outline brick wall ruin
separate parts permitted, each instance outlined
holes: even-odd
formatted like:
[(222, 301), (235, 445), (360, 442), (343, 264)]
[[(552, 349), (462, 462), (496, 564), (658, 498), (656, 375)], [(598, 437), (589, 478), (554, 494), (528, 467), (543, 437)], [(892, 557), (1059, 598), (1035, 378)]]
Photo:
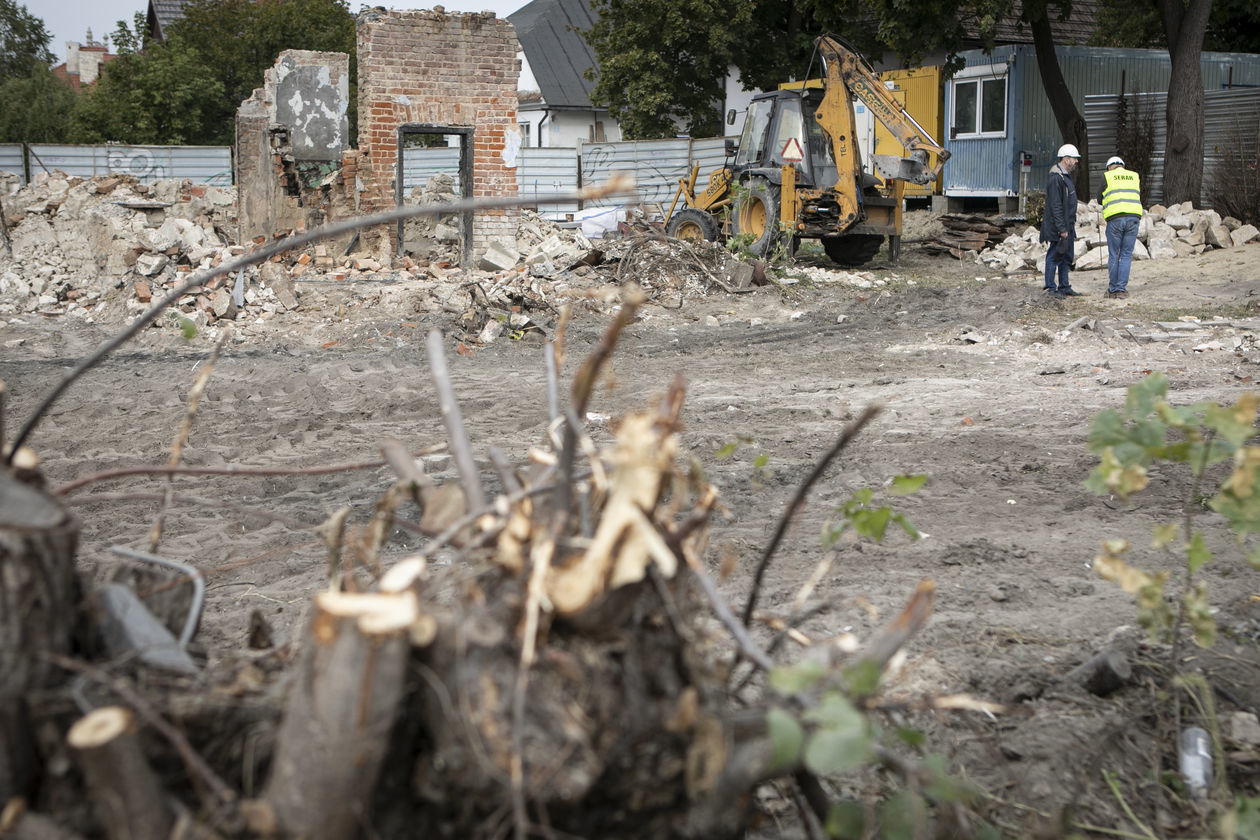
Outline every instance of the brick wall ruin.
[[(395, 186), (400, 126), (443, 126), (471, 131), (473, 197), (516, 196), (515, 170), (504, 163), (505, 134), (517, 129), (517, 43), (512, 25), (491, 13), (447, 14), (440, 5), (431, 10), (387, 11), (377, 8), (360, 13), (357, 24), (359, 116), (358, 145), (359, 206), (362, 213), (382, 212), (395, 206)], [(518, 215), (515, 209), (478, 212), (472, 222), (472, 248), (479, 251), (494, 237), (515, 237)], [(396, 253), (397, 229), (372, 232), (379, 240), (373, 244), (365, 233), (365, 244), (374, 252)]]
[(264, 87), (256, 90), (238, 111), (236, 127), (236, 179), (239, 189), (240, 242), (285, 235), (292, 230), (303, 230), (355, 214), (353, 150), (348, 150), (349, 57), (344, 53), (285, 50), (265, 74)]

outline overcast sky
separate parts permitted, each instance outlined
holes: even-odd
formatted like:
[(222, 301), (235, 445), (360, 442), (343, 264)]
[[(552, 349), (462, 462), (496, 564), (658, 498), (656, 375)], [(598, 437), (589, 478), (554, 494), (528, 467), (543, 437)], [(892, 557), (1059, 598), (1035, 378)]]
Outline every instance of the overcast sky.
[[(65, 41), (84, 42), (87, 30), (91, 29), (94, 39), (100, 41), (115, 29), (118, 21), (122, 20), (130, 24), (135, 12), (147, 12), (147, 0), (17, 0), (33, 15), (42, 19), (52, 39), (51, 48), (59, 61), (65, 58)], [(449, 12), (469, 12), (492, 11), (503, 18), (525, 5), (529, 0), (447, 0), (437, 3), (379, 2), (363, 3), (351, 0), (348, 5), (353, 13), (364, 5), (376, 6), (381, 5), (395, 9), (430, 8), (440, 4)]]

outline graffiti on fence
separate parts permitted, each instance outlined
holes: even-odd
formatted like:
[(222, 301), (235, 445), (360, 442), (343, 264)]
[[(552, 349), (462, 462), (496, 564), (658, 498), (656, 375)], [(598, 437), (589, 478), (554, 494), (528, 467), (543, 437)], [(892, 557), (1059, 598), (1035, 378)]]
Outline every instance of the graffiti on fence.
[(115, 173), (129, 174), (141, 179), (161, 179), (167, 177), (166, 168), (156, 161), (151, 150), (143, 149), (108, 148), (106, 158), (106, 167), (108, 171)]
[(663, 202), (671, 199), (677, 188), (678, 180), (687, 174), (690, 165), (684, 160), (648, 160), (636, 158), (632, 161), (616, 161), (614, 145), (594, 145), (582, 147), (581, 166), (583, 184), (589, 184), (605, 179), (616, 169), (627, 169), (635, 176), (637, 192), (641, 202)]

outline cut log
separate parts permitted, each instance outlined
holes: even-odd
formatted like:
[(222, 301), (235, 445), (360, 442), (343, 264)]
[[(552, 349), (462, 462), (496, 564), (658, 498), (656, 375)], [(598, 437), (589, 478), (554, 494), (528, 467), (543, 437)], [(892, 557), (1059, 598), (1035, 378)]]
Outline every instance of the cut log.
[(254, 808), (254, 826), (271, 821), (282, 836), (333, 839), (356, 837), (367, 811), (404, 686), (411, 631), (420, 616), (415, 593), (408, 591), (396, 593), (363, 593), (322, 592), (315, 597), (312, 616), (278, 736), (276, 751), (260, 808)]
[(55, 675), (47, 654), (69, 655), (75, 617), (79, 608), (79, 583), (73, 567), (78, 534), (78, 524), (55, 499), (0, 470), (0, 802), (25, 794), (35, 772), (36, 753), (30, 741), (31, 728), (25, 711), (26, 693), (49, 686)]
[(1067, 676), (1067, 680), (1079, 684), (1088, 691), (1098, 696), (1105, 696), (1126, 685), (1131, 677), (1131, 666), (1122, 652), (1109, 648), (1101, 651), (1072, 670)]
[(176, 819), (166, 796), (155, 774), (143, 755), (133, 714), (128, 708), (114, 706), (97, 709), (82, 718), (72, 726), (67, 736), (67, 742), (74, 751), (84, 774), (91, 797), (105, 825), (106, 835), (113, 840), (166, 840)]

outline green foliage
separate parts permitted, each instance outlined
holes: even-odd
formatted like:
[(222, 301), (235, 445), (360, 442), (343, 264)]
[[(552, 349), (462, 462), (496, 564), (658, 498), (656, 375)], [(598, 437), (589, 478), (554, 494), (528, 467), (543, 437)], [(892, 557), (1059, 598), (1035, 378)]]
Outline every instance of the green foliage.
[(710, 0), (595, 0), (599, 18), (586, 36), (600, 64), (592, 99), (607, 106), (628, 139), (668, 138), (685, 131), (694, 136), (714, 136), (722, 133), (722, 105), (726, 72), (742, 39), (752, 36), (751, 6)]
[[(912, 540), (919, 540), (920, 534), (913, 524), (902, 514), (893, 511), (889, 506), (873, 506), (874, 490), (863, 488), (854, 493), (845, 503), (834, 509), (839, 518), (828, 522), (824, 527), (822, 538), (824, 545), (831, 546), (837, 543), (845, 533), (851, 530), (859, 536), (882, 542), (889, 525), (896, 524)], [(899, 476), (893, 479), (886, 490), (893, 495), (908, 495), (920, 489), (927, 479), (925, 475)]]
[[(1167, 38), (1158, 3), (1153, 0), (1101, 0), (1098, 12), (1099, 28), (1090, 41), (1091, 46), (1139, 48), (1167, 48)], [(1202, 49), (1214, 51), (1252, 53), (1260, 52), (1260, 6), (1252, 0), (1213, 0)]]
[(1239, 796), (1232, 807), (1221, 819), (1221, 836), (1241, 840), (1260, 840), (1260, 798)]
[(24, 5), (20, 5), (14, 0), (0, 0), (0, 81), (25, 78), (39, 68), (47, 69), (55, 59), (49, 48), (51, 37), (47, 31), (43, 20), (31, 14)]
[(76, 114), (74, 124), (78, 142), (168, 143), (175, 144), (232, 144), (234, 137), (235, 115), (242, 101), (263, 84), (263, 75), (285, 48), (343, 52), (350, 55), (349, 113), (353, 135), (356, 101), (355, 22), (344, 0), (193, 0), (184, 9), (184, 16), (170, 26), (166, 43), (141, 46), (144, 18), (138, 14), (130, 27), (121, 20), (112, 38), (120, 57), (105, 66), (101, 78)]
[(65, 142), (69, 133), (77, 97), (67, 84), (53, 75), (47, 66), (36, 66), (28, 76), (0, 79), (0, 142), (9, 143), (26, 141), (38, 143)]
[(153, 44), (142, 54), (125, 52), (107, 66), (93, 89), (82, 98), (74, 113), (74, 134), (79, 141), (88, 143), (119, 142), (138, 144), (203, 144), (215, 142), (217, 135), (207, 135), (208, 125), (219, 116), (213, 104), (222, 96), (223, 86), (218, 80), (207, 74), (194, 54), (163, 44)]
[(1207, 506), (1224, 517), (1253, 566), (1257, 566), (1256, 554), (1247, 548), (1246, 535), (1260, 532), (1260, 447), (1252, 443), (1257, 435), (1256, 416), (1260, 394), (1246, 393), (1230, 406), (1206, 402), (1178, 408), (1167, 402), (1168, 379), (1157, 373), (1130, 387), (1123, 410), (1105, 410), (1094, 418), (1087, 445), (1100, 459), (1085, 485), (1095, 492), (1125, 498), (1146, 488), (1149, 467), (1158, 461), (1184, 464), (1190, 472), (1189, 488), (1183, 506), (1182, 524), (1165, 523), (1155, 529), (1154, 546), (1181, 551), (1185, 564), (1175, 616), (1164, 595), (1169, 573), (1151, 574), (1127, 564), (1124, 557), (1130, 546), (1123, 540), (1106, 540), (1094, 568), (1136, 598), (1139, 621), (1154, 638), (1175, 632), (1182, 621), (1189, 626), (1197, 644), (1207, 647), (1215, 642), (1216, 628), (1203, 584), (1193, 578), (1213, 556), (1193, 519), (1203, 511), (1197, 501), (1209, 467), (1232, 459), (1234, 469), (1208, 497)]

